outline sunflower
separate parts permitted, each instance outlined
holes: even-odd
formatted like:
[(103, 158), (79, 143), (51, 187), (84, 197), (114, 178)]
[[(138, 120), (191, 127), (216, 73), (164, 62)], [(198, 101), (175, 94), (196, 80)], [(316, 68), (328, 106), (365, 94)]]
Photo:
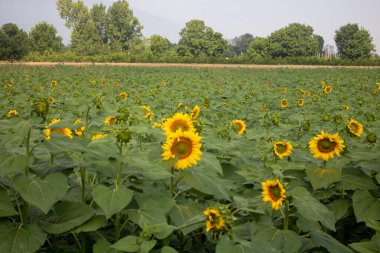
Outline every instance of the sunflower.
[(92, 136), (91, 139), (92, 140), (96, 140), (101, 139), (107, 137), (107, 134), (96, 134)]
[(322, 81), (321, 83), (321, 87), (324, 89), (326, 86), (325, 81)]
[(325, 94), (331, 93), (332, 91), (332, 90), (331, 86), (327, 86), (329, 85), (325, 86), (324, 90)]
[(112, 125), (116, 120), (116, 116), (111, 116), (107, 117), (104, 121), (104, 124), (108, 125)]
[(273, 144), (273, 150), (276, 155), (281, 159), (285, 156), (289, 156), (292, 152), (293, 147), (290, 142), (289, 142), (278, 141)]
[(287, 99), (282, 99), (280, 103), (280, 104), (282, 108), (286, 108), (288, 105)]
[(173, 115), (173, 117), (169, 118), (163, 123), (162, 128), (165, 132), (166, 135), (168, 135), (176, 132), (177, 130), (188, 131), (194, 132), (195, 130), (194, 126), (193, 125), (192, 120), (190, 115), (179, 112), (178, 112)]
[[(79, 128), (74, 130), (75, 135), (80, 136), (82, 136), (84, 132), (85, 128), (86, 127), (82, 126)], [(78, 119), (74, 121), (74, 124), (79, 124), (81, 123), (81, 119)]]
[(128, 98), (129, 94), (125, 92), (121, 92), (118, 97), (121, 99), (126, 100)]
[(304, 104), (304, 99), (300, 98), (302, 99), (298, 99), (297, 103), (299, 107), (302, 107)]
[(309, 141), (309, 149), (311, 153), (312, 153), (314, 158), (319, 158), (325, 161), (329, 160), (331, 157), (332, 159), (335, 153), (338, 157), (345, 147), (344, 142), (340, 137), (338, 133), (332, 135), (322, 130), (322, 132)]
[(179, 160), (172, 166), (176, 169), (180, 169), (184, 170), (189, 167), (195, 166), (201, 158), (202, 153), (200, 149), (202, 145), (200, 142), (201, 137), (197, 133), (189, 131), (183, 132), (180, 128), (179, 130), (171, 134), (167, 137), (166, 142), (162, 147), (164, 151), (162, 154), (162, 159), (165, 160), (173, 159), (174, 158)]
[(56, 80), (52, 80), (50, 84), (51, 87), (54, 88), (58, 86), (58, 84)]
[(145, 105), (143, 105), (139, 107), (147, 111), (143, 116), (144, 118), (148, 118), (151, 121), (153, 121), (154, 117), (154, 114), (149, 106)]
[(44, 131), (46, 140), (50, 140), (51, 138), (51, 133), (54, 133), (64, 135), (70, 138), (71, 139), (73, 138), (71, 129), (67, 128), (57, 129), (59, 128), (54, 128), (51, 126), (61, 121), (59, 120), (61, 119), (53, 119), (48, 125), (49, 128), (45, 129)]
[(305, 96), (310, 96), (312, 94), (308, 91), (305, 91), (303, 92)]
[(179, 104), (178, 102), (178, 108), (182, 108), (187, 110), (188, 108), (188, 106), (187, 106), (180, 102)]
[(343, 110), (348, 111), (349, 110), (349, 106), (347, 105), (343, 105)]
[(262, 191), (263, 202), (270, 202), (272, 206), (272, 209), (277, 210), (279, 209), (283, 202), (286, 197), (286, 191), (281, 183), (278, 179), (274, 179), (276, 180), (268, 180), (264, 182), (262, 182), (262, 187), (263, 193)]
[(157, 128), (157, 127), (161, 128), (162, 126), (163, 125), (157, 122), (153, 122), (153, 124), (152, 128)]
[(363, 132), (363, 125), (356, 120), (352, 119), (351, 118), (347, 125), (348, 130), (351, 134), (351, 135), (359, 137)]
[(239, 135), (242, 135), (246, 130), (246, 125), (245, 121), (237, 119), (236, 119), (232, 121), (233, 127), (234, 125), (237, 129)]
[(203, 213), (206, 217), (207, 215), (206, 226), (206, 232), (208, 232), (216, 230), (216, 231), (221, 230), (225, 228), (225, 221), (223, 217), (221, 215), (219, 211), (219, 210), (208, 208), (207, 210), (203, 211)]
[(196, 104), (192, 110), (191, 109), (190, 115), (193, 119), (197, 118), (200, 114), (201, 112), (201, 110), (199, 106), (197, 105)]
[(17, 116), (18, 114), (17, 110), (9, 110), (7, 114), (8, 118), (11, 118)]

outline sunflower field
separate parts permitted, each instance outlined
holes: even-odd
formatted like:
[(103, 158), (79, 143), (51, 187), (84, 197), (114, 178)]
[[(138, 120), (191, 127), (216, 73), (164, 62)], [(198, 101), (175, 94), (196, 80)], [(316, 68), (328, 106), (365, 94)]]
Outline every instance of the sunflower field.
[(103, 66), (75, 67), (62, 66), (48, 67), (33, 67), (1, 65), (0, 73), (0, 252), (93, 252), (97, 253), (124, 252), (155, 252), (159, 253), (192, 252), (242, 253), (247, 252), (271, 253), (282, 252), (380, 252), (380, 148), (378, 138), (380, 134), (380, 69), (248, 69), (107, 67)]

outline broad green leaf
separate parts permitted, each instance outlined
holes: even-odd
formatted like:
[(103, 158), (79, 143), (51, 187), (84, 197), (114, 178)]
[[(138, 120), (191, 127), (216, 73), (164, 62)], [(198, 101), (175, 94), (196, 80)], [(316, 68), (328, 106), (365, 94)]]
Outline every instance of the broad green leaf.
[(327, 207), (322, 204), (313, 197), (305, 188), (297, 186), (290, 190), (289, 194), (293, 199), (293, 203), (296, 207), (299, 214), (308, 219), (312, 221), (319, 221), (325, 226), (330, 229), (335, 231), (335, 218), (334, 213), (327, 209)]
[(248, 246), (245, 246), (241, 244), (237, 244), (233, 241), (225, 239), (220, 239), (222, 240), (219, 240), (217, 245), (216, 246), (216, 253), (232, 253), (230, 252), (236, 253), (240, 253), (251, 252), (252, 248), (251, 250)]
[(7, 192), (2, 188), (0, 186), (0, 217), (4, 217), (13, 216), (18, 214), (15, 209), (13, 205), (9, 199)]
[(362, 253), (378, 253), (379, 251), (376, 246), (373, 242), (361, 242), (357, 243), (353, 243), (348, 245), (356, 251)]
[(379, 185), (380, 183), (380, 173), (377, 173), (376, 175), (376, 179)]
[(115, 253), (119, 252), (119, 251), (111, 247), (111, 243), (103, 239), (99, 239), (93, 246), (93, 253)]
[(333, 211), (335, 215), (335, 219), (338, 220), (342, 218), (347, 212), (350, 205), (350, 201), (347, 199), (337, 199), (332, 202), (332, 203), (328, 205), (328, 208)]
[(343, 175), (342, 180), (342, 188), (345, 190), (374, 190), (378, 188), (371, 178), (362, 173), (363, 174), (359, 176), (351, 175)]
[(52, 206), (63, 197), (68, 189), (67, 178), (63, 174), (57, 173), (52, 173), (47, 176), (43, 179), (36, 177), (28, 178), (23, 175), (18, 175), (14, 180), (14, 185), (15, 189), (19, 192), (24, 200), (33, 205), (41, 209), (45, 214), (48, 213)]
[(165, 246), (161, 249), (160, 253), (178, 253), (176, 252), (178, 251), (173, 248), (169, 246)]
[(48, 220), (41, 221), (41, 226), (46, 232), (54, 234), (60, 234), (72, 229), (76, 227), (81, 225), (88, 220), (95, 214), (95, 210), (91, 208), (91, 207), (80, 202), (61, 202), (55, 206), (55, 214), (51, 216)]
[(380, 220), (380, 199), (372, 197), (372, 195), (367, 191), (362, 191), (356, 190), (352, 198), (354, 211), (356, 218), (357, 222), (364, 221), (367, 219)]
[(372, 219), (365, 219), (366, 226), (371, 228), (375, 230), (376, 232), (380, 233), (380, 221), (376, 221)]
[(147, 241), (135, 236), (127, 236), (119, 240), (110, 247), (117, 249), (118, 250), (119, 250), (127, 252), (132, 252), (147, 253), (155, 246), (156, 242), (155, 240)]
[(20, 155), (11, 155), (3, 159), (1, 159), (0, 166), (0, 176), (4, 176), (12, 173), (15, 174), (19, 173), (24, 171), (26, 166), (28, 165), (28, 161), (27, 157)]
[(309, 233), (311, 233), (311, 238), (313, 242), (314, 245), (319, 246), (326, 248), (329, 252), (349, 253), (353, 253), (354, 252), (328, 234), (319, 230), (313, 230)]
[(47, 236), (37, 224), (33, 223), (29, 224), (26, 226), (15, 226), (7, 222), (0, 222), (0, 252), (13, 253), (32, 253), (37, 251), (43, 244), (46, 240)]
[(94, 201), (96, 202), (103, 211), (107, 219), (109, 219), (113, 215), (119, 212), (125, 208), (129, 204), (132, 199), (133, 195), (133, 191), (126, 189), (111, 189), (103, 185), (98, 185), (93, 189), (92, 193)]
[(308, 180), (310, 181), (312, 185), (314, 190), (322, 188), (326, 188), (331, 184), (333, 183), (341, 180), (341, 175), (342, 171), (341, 169), (331, 168), (307, 168), (305, 172), (306, 172)]
[(266, 241), (276, 249), (282, 252), (289, 253), (297, 252), (298, 250), (301, 246), (301, 239), (298, 234), (290, 230), (279, 230), (275, 228), (269, 228), (258, 232), (254, 238), (255, 240), (260, 241)]
[(204, 226), (205, 215), (204, 217), (203, 212), (204, 207), (196, 203), (188, 202), (186, 203), (176, 203), (170, 211), (169, 215), (172, 221), (185, 235), (203, 226)]
[(98, 229), (106, 226), (107, 224), (107, 219), (102, 215), (96, 215), (86, 222), (73, 230), (70, 232), (76, 233), (85, 232), (89, 232), (98, 230)]
[(208, 152), (204, 152), (203, 151), (201, 160), (199, 162), (198, 166), (203, 169), (206, 169), (211, 170), (215, 172), (220, 175), (223, 175), (223, 171), (220, 163), (216, 156)]

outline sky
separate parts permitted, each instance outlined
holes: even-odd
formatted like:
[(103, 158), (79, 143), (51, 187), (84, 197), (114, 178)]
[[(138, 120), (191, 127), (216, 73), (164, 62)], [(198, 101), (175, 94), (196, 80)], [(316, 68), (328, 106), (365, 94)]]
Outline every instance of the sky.
[[(294, 22), (310, 25), (314, 28), (314, 33), (323, 36), (325, 44), (335, 45), (334, 40), (335, 30), (348, 23), (356, 23), (370, 32), (378, 54), (380, 53), (380, 0), (264, 0), (142, 0), (129, 0), (130, 7), (143, 26), (143, 35), (147, 37), (153, 34), (159, 34), (166, 37), (172, 42), (177, 43), (180, 37), (179, 32), (185, 26), (186, 22), (195, 19), (204, 20), (206, 25), (211, 27), (214, 31), (222, 33), (225, 39), (230, 39), (245, 33), (250, 33), (254, 36), (265, 37), (273, 32)], [(14, 23), (29, 33), (34, 25), (41, 21), (45, 21), (54, 25), (65, 44), (70, 43), (70, 30), (64, 26), (64, 21), (60, 17), (56, 7), (56, 0), (0, 0), (0, 26), (9, 22)], [(117, 0), (82, 0), (90, 8), (95, 3), (104, 3), (107, 7)]]

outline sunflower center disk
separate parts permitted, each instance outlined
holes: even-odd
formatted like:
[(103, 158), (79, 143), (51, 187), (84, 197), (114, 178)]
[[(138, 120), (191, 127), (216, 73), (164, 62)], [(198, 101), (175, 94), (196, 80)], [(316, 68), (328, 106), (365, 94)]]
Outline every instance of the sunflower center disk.
[(281, 154), (285, 153), (287, 149), (287, 147), (286, 146), (281, 144), (277, 144), (276, 147), (276, 151)]
[(336, 145), (336, 143), (327, 138), (325, 138), (321, 140), (318, 143), (318, 148), (320, 152), (328, 153), (329, 152), (333, 151)]
[(269, 192), (272, 199), (272, 200), (276, 201), (280, 199), (281, 197), (281, 190), (278, 186), (277, 184), (276, 186), (272, 186), (269, 188)]
[(192, 148), (191, 141), (187, 139), (181, 137), (179, 141), (175, 141), (172, 152), (178, 155), (179, 159), (183, 159), (187, 157), (191, 154), (192, 150)]
[(351, 123), (349, 127), (352, 132), (357, 132), (358, 128), (358, 126), (357, 125), (352, 123), (352, 125)]

